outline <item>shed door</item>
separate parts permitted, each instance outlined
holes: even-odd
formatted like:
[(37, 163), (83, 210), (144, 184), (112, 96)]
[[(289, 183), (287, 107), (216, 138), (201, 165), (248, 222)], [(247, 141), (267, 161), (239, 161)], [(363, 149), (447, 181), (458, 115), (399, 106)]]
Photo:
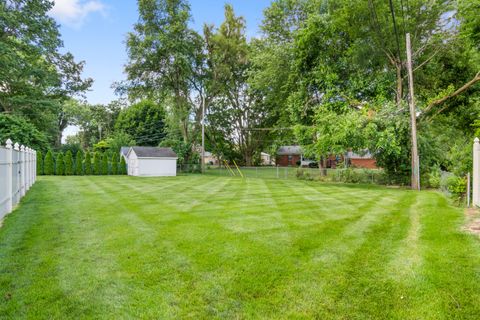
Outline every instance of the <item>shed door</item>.
[(137, 176), (139, 175), (139, 172), (138, 159), (130, 159), (129, 163), (128, 164), (128, 170), (130, 175)]

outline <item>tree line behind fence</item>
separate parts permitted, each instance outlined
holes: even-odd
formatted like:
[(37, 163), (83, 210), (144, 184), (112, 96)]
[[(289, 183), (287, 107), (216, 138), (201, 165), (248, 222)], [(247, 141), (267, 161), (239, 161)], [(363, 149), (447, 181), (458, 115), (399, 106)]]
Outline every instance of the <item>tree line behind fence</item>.
[(41, 152), (37, 152), (37, 172), (41, 175), (57, 175), (61, 176), (66, 175), (125, 175), (127, 172), (125, 159), (117, 154), (116, 153), (112, 154), (96, 152), (91, 153), (87, 151), (85, 154), (79, 150), (74, 157), (71, 151), (68, 151), (64, 153), (60, 152), (55, 154), (49, 150), (44, 157)]

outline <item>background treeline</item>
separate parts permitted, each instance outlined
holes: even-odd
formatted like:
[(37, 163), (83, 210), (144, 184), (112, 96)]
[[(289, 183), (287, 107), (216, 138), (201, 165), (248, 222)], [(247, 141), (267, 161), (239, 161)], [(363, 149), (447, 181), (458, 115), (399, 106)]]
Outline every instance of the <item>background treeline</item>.
[(107, 152), (103, 153), (97, 152), (91, 153), (87, 151), (85, 154), (81, 151), (77, 151), (74, 157), (72, 153), (69, 149), (66, 153), (58, 152), (54, 153), (50, 150), (43, 156), (42, 152), (37, 152), (37, 174), (42, 175), (123, 175), (127, 174), (127, 168), (125, 160), (123, 157), (116, 153), (111, 154)]
[[(180, 163), (198, 163), (202, 115), (205, 109), (206, 149), (223, 159), (243, 165), (259, 164), (262, 150), (274, 155), (279, 145), (302, 145), (306, 156), (324, 166), (328, 156), (341, 154), (350, 148), (356, 151), (369, 150), (393, 181), (407, 183), (410, 178), (410, 138), (405, 38), (407, 31), (412, 37), (418, 132), (422, 181), (435, 177), (439, 171), (449, 171), (462, 176), (472, 168), (471, 146), (474, 136), (480, 134), (480, 0), (410, 1), (394, 0), (273, 0), (265, 11), (258, 36), (246, 37), (246, 19), (237, 15), (231, 5), (225, 5), (225, 19), (220, 25), (205, 24), (202, 30), (192, 29), (190, 6), (187, 0), (138, 0), (139, 19), (125, 39), (128, 59), (125, 69), (127, 80), (114, 84), (120, 98), (106, 105), (93, 105), (83, 102), (81, 95), (92, 82), (80, 77), (83, 64), (74, 62), (70, 54), (59, 54), (61, 43), (57, 25), (46, 13), (52, 4), (45, 0), (0, 1), (0, 40), (3, 50), (0, 56), (0, 79), (0, 139), (11, 138), (40, 150), (77, 154), (78, 150), (117, 153), (122, 145), (171, 146), (178, 154)], [(79, 133), (61, 144), (62, 132), (69, 124), (79, 127)], [(18, 20), (32, 28), (15, 28)], [(13, 38), (7, 30), (16, 30)]]

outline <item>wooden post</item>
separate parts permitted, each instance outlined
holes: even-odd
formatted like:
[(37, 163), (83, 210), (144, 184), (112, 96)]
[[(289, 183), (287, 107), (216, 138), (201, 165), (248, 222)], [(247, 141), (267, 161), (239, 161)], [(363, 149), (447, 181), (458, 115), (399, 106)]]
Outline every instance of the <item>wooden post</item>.
[(414, 96), (413, 76), (412, 65), (412, 59), (411, 46), (410, 35), (408, 32), (406, 35), (407, 67), (408, 71), (409, 97), (409, 101), (411, 124), (411, 138), (412, 142), (411, 153), (412, 170), (411, 181), (411, 185), (412, 189), (420, 190), (420, 176), (419, 161), (417, 141), (416, 118), (416, 114)]
[(6, 155), (7, 169), (6, 178), (7, 200), (7, 213), (10, 213), (13, 209), (13, 158), (12, 141), (9, 139), (7, 139), (6, 144), (6, 151), (7, 151)]

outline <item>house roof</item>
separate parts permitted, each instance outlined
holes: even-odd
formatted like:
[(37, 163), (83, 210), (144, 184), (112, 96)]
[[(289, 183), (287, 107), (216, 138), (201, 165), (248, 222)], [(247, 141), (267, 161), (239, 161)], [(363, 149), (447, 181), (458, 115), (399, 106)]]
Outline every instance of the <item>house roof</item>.
[(133, 150), (137, 156), (137, 157), (142, 158), (177, 158), (177, 154), (170, 148), (152, 147), (145, 147), (133, 146), (135, 147), (131, 147), (129, 153)]
[(127, 155), (130, 148), (131, 147), (121, 147), (120, 154), (124, 156), (125, 156)]
[(277, 155), (301, 155), (302, 153), (302, 148), (299, 146), (281, 146), (277, 151)]

